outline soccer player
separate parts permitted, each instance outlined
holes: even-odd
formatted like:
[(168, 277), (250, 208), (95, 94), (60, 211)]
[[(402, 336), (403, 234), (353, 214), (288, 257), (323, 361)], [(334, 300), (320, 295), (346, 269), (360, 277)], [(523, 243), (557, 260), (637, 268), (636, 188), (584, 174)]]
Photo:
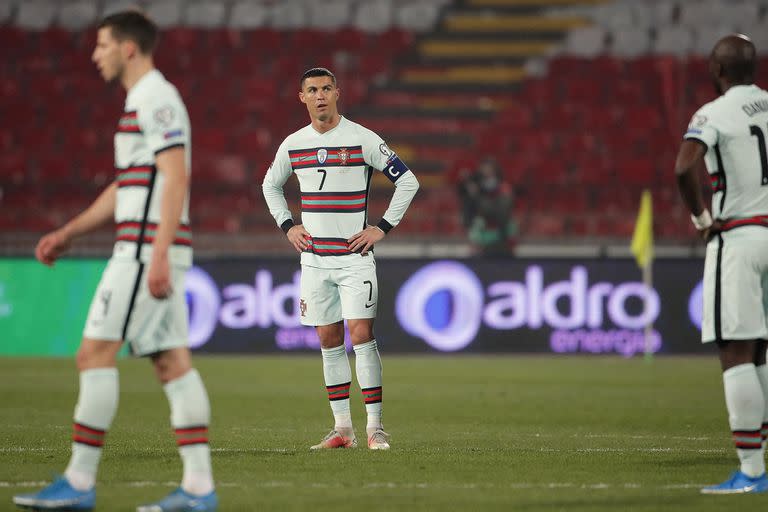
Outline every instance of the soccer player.
[[(719, 97), (698, 110), (691, 121), (678, 154), (675, 167), (679, 187), (685, 203), (692, 213), (693, 224), (707, 243), (704, 274), (704, 303), (702, 337), (704, 343), (714, 342), (718, 348), (730, 426), (741, 467), (723, 483), (703, 488), (700, 492), (708, 494), (752, 493), (768, 491), (764, 457), (768, 409), (768, 367), (766, 363), (766, 347), (768, 343), (767, 312), (765, 299), (768, 282), (768, 151), (765, 144), (768, 131), (768, 93), (754, 84), (756, 53), (753, 43), (744, 35), (730, 35), (716, 42), (709, 59), (709, 71)], [(713, 191), (712, 213), (705, 207), (697, 174), (703, 160), (706, 164)]]
[[(349, 402), (351, 371), (344, 343), (346, 319), (356, 358), (356, 374), (364, 399), (367, 415), (367, 440), (369, 449), (386, 450), (390, 447), (382, 422), (382, 365), (373, 330), (377, 308), (378, 288), (373, 248), (400, 221), (419, 187), (416, 177), (378, 135), (340, 115), (337, 107), (340, 91), (332, 72), (324, 68), (313, 68), (304, 73), (300, 81), (299, 100), (307, 106), (311, 123), (287, 137), (280, 146), (263, 182), (263, 191), (270, 212), (296, 250), (301, 253), (300, 317), (302, 324), (315, 326), (321, 345), (324, 379), (335, 423), (330, 433), (311, 449), (356, 447)], [(370, 181), (374, 170), (382, 172), (397, 186), (388, 208), (376, 226), (366, 224)], [(302, 224), (295, 224), (283, 193), (283, 186), (292, 173), (298, 177), (301, 193)]]
[(123, 343), (128, 342), (133, 354), (150, 358), (170, 404), (171, 418), (183, 464), (183, 477), (180, 487), (159, 502), (138, 508), (138, 512), (197, 511), (216, 511), (218, 501), (212, 477), (208, 433), (210, 407), (206, 390), (198, 372), (192, 366), (188, 341), (188, 323), (183, 279), (192, 259), (188, 211), (190, 156), (190, 125), (185, 106), (175, 87), (154, 67), (152, 55), (157, 39), (157, 27), (140, 12), (129, 11), (110, 15), (100, 24), (92, 59), (106, 82), (119, 82), (127, 91), (125, 110), (119, 120), (115, 142), (116, 179), (86, 210), (56, 231), (43, 236), (35, 249), (36, 258), (50, 267), (68, 249), (73, 240), (114, 219), (117, 224), (117, 240), (92, 301), (76, 360), (80, 375), (79, 397), (74, 414), (74, 430), (71, 459), (63, 475), (38, 493), (14, 496), (14, 504), (25, 507), (49, 510), (91, 510), (95, 504), (95, 480), (105, 438), (118, 405), (118, 372), (115, 359)]

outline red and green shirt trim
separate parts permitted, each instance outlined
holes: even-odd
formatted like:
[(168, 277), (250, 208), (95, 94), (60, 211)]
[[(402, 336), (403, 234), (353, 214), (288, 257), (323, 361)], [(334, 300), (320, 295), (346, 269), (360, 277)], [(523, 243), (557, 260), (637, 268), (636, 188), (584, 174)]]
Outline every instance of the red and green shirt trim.
[[(142, 226), (142, 222), (122, 222), (117, 224), (117, 241), (138, 242)], [(173, 245), (186, 246), (192, 246), (191, 228), (187, 225), (180, 225), (176, 232), (176, 235), (173, 241)], [(145, 226), (144, 230), (143, 243), (153, 243), (157, 232), (157, 224), (148, 222)]]
[(302, 194), (301, 199), (302, 212), (317, 213), (356, 213), (365, 211), (367, 203), (367, 191), (355, 191), (353, 192), (314, 192)]
[(319, 256), (336, 256), (354, 254), (349, 248), (349, 244), (346, 239), (340, 238), (323, 238), (313, 237), (308, 240), (308, 247), (305, 252), (313, 253)]
[(118, 123), (118, 133), (133, 133), (138, 134), (142, 133), (141, 128), (139, 124), (137, 111), (128, 111), (124, 112)]
[(150, 187), (152, 176), (155, 171), (154, 166), (135, 166), (122, 169), (117, 169), (117, 175), (116, 179), (118, 184), (118, 188), (135, 187)]
[(358, 166), (365, 165), (362, 148), (362, 146), (353, 146), (349, 147), (323, 147), (293, 150), (289, 150), (289, 157), (292, 169), (294, 171), (299, 169), (323, 167), (335, 167)]

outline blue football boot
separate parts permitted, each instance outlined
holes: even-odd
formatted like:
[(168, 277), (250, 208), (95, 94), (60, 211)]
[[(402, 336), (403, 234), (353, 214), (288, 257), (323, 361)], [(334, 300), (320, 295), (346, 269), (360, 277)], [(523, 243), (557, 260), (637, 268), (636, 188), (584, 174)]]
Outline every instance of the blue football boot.
[(701, 489), (701, 494), (732, 494), (755, 493), (760, 493), (768, 491), (768, 478), (765, 473), (758, 477), (752, 478), (743, 473), (739, 470), (736, 470), (729, 479), (722, 483), (716, 485), (705, 487)]
[(95, 505), (95, 500), (96, 496), (94, 487), (88, 491), (79, 491), (73, 488), (65, 477), (61, 476), (48, 486), (36, 493), (17, 495), (13, 497), (13, 502), (18, 506), (24, 508), (29, 508), (37, 510), (92, 510)]
[(186, 493), (181, 487), (179, 487), (163, 499), (156, 503), (152, 504), (139, 506), (136, 512), (212, 512), (217, 510), (218, 504), (218, 498), (215, 491), (203, 496), (197, 496)]

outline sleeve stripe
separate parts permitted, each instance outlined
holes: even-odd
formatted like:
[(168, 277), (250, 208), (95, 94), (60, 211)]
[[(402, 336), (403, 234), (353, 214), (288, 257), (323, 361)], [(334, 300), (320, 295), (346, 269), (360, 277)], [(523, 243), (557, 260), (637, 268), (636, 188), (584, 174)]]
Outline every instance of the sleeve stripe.
[(185, 147), (185, 143), (175, 143), (168, 146), (163, 147), (155, 151), (154, 154), (157, 155), (163, 152), (174, 148), (181, 147)]
[(685, 135), (684, 140), (688, 140), (696, 142), (704, 146), (705, 150), (708, 150), (709, 148), (708, 144), (701, 139), (697, 137), (691, 136), (686, 136)]

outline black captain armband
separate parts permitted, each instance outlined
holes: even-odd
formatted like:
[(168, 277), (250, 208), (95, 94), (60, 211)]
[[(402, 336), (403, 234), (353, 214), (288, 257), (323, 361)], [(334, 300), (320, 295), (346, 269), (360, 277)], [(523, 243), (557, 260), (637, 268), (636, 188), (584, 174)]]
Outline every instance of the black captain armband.
[(404, 174), (408, 172), (409, 168), (405, 164), (396, 154), (392, 154), (388, 159), (385, 167), (382, 172), (394, 183)]
[(393, 227), (389, 222), (382, 218), (379, 222), (376, 227), (380, 228), (386, 235)]
[(285, 234), (287, 234), (290, 229), (295, 225), (292, 219), (288, 219), (282, 223), (280, 227)]

